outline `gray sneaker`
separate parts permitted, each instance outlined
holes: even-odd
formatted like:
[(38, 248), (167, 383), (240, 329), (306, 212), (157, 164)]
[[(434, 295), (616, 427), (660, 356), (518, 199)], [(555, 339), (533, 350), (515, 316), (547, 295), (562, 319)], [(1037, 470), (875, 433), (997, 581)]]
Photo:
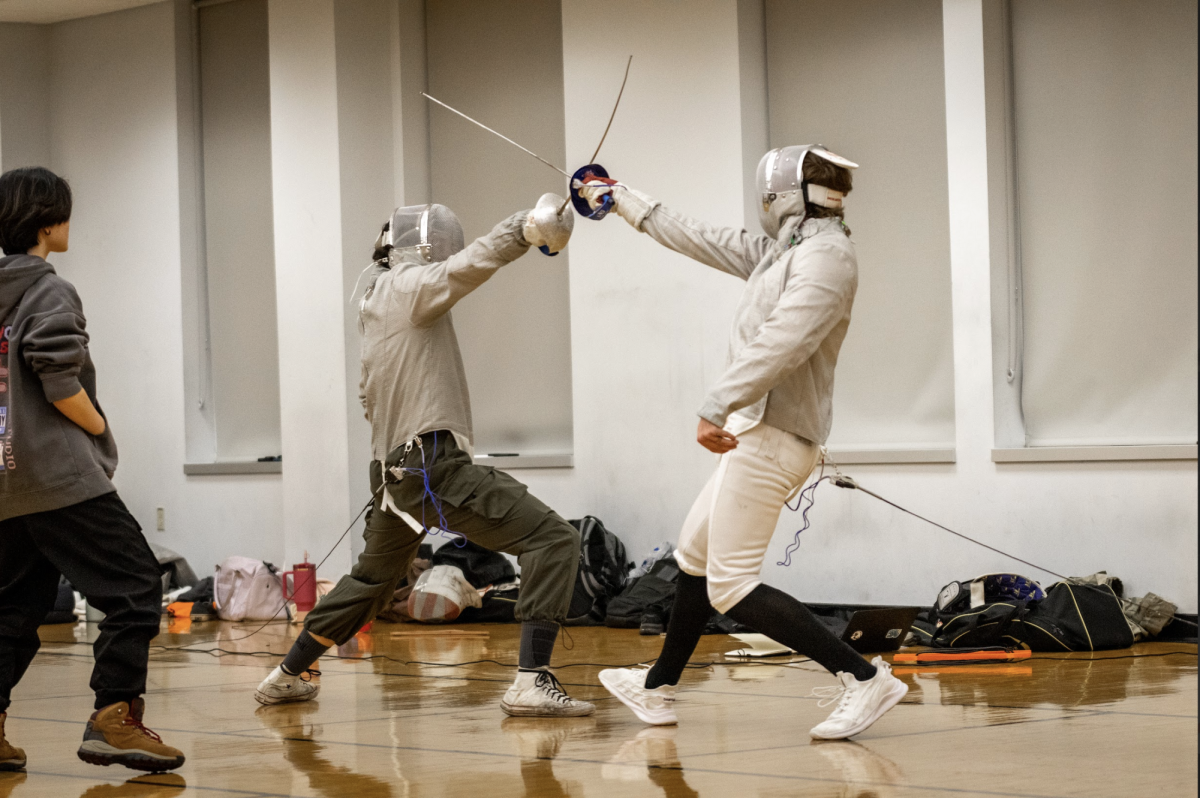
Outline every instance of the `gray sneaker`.
[(320, 689), (319, 685), (303, 678), (304, 674), (293, 676), (284, 672), (281, 666), (277, 666), (268, 677), (263, 680), (255, 691), (254, 697), (260, 704), (270, 705), (311, 700), (316, 697)]
[(530, 717), (574, 717), (590, 715), (595, 711), (594, 705), (589, 702), (573, 699), (565, 692), (556, 677), (547, 670), (520, 670), (513, 684), (502, 699), (501, 706), (504, 712), (511, 716)]

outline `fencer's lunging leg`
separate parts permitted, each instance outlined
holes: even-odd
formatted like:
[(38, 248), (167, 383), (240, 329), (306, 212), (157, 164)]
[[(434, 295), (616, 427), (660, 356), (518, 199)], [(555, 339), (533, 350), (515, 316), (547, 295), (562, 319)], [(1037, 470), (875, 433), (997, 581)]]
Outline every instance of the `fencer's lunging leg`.
[[(282, 663), (272, 671), (255, 692), (255, 699), (265, 705), (311, 700), (318, 695), (320, 687), (308, 677), (307, 670), (334, 644), (339, 645), (348, 641), (390, 601), (399, 580), (407, 571), (425, 535), (416, 533), (400, 518), (384, 511), (378, 496), (366, 519), (365, 548), (349, 575), (342, 578), (331, 592), (323, 597), (306, 619), (304, 628)], [(382, 474), (377, 463), (373, 463), (371, 472), (373, 489), (378, 490)]]

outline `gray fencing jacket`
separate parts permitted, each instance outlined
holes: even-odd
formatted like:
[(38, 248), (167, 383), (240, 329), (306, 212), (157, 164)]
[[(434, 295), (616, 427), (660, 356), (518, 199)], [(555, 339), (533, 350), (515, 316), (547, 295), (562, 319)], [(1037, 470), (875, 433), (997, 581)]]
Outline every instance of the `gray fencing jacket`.
[(383, 461), (389, 452), (420, 434), (442, 429), (452, 431), (468, 451), (473, 437), (469, 390), (450, 311), (457, 302), (488, 280), (498, 269), (522, 256), (529, 249), (521, 230), (529, 211), (522, 211), (497, 224), (494, 229), (443, 262), (425, 263), (413, 251), (395, 252), (389, 266), (376, 266), (359, 311), (362, 336), (360, 397), (372, 427), (372, 458)]
[(848, 329), (858, 278), (855, 249), (839, 219), (792, 219), (784, 223), (778, 241), (740, 229), (714, 227), (671, 211), (644, 194), (619, 185), (614, 188), (615, 210), (633, 226), (667, 247), (704, 264), (748, 281), (733, 320), (727, 369), (711, 389), (697, 415), (738, 434), (760, 421), (818, 444), (825, 444), (831, 427), (834, 373), (839, 351)]

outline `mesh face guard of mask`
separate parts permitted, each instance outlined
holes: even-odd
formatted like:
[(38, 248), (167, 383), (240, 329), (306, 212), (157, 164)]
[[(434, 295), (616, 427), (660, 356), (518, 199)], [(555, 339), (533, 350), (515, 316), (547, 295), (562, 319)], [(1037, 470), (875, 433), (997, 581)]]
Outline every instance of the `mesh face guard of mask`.
[(827, 150), (822, 144), (783, 147), (771, 150), (760, 160), (756, 176), (756, 184), (760, 195), (759, 220), (765, 232), (773, 238), (778, 235), (783, 220), (791, 216), (804, 214), (807, 203), (830, 208), (843, 208), (844, 198), (842, 192), (803, 180), (803, 166), (806, 156), (819, 157), (844, 168), (855, 169), (859, 165)]
[(465, 245), (464, 234), (460, 223), (455, 214), (448, 207), (438, 204), (424, 204), (397, 208), (376, 243), (376, 251), (389, 251), (398, 256), (413, 251), (424, 264), (442, 262), (463, 249)]

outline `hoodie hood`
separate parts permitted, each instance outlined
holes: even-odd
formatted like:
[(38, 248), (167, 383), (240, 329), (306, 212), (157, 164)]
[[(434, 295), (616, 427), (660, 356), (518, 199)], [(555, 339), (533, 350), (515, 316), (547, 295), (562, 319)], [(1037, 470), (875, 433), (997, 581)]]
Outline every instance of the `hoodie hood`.
[(0, 259), (0, 321), (7, 319), (30, 287), (47, 274), (55, 273), (53, 267), (45, 260), (37, 256), (25, 254), (6, 256)]

